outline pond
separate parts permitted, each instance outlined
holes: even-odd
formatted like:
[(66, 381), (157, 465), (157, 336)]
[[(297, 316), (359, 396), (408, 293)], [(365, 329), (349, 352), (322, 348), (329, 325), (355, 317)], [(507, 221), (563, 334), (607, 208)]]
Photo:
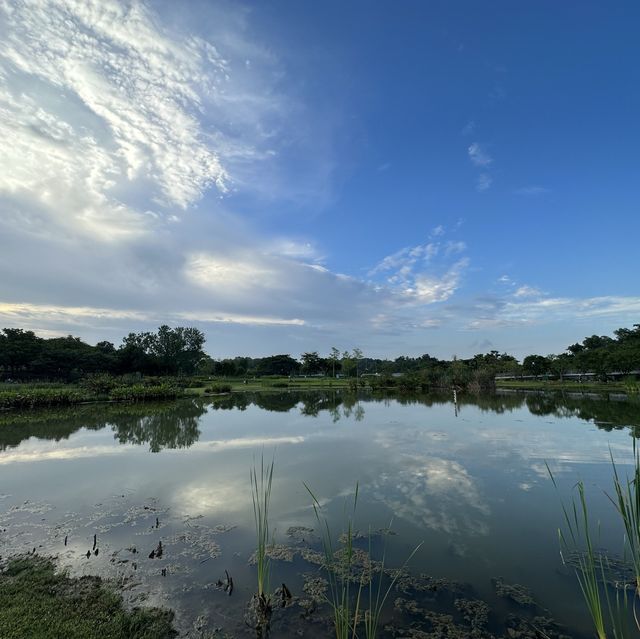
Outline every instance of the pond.
[[(285, 583), (292, 596), (284, 608), (275, 607), (271, 621), (271, 637), (330, 637), (331, 632), (323, 593), (322, 549), (308, 485), (336, 535), (343, 529), (358, 485), (355, 525), (360, 560), (385, 558), (385, 586), (399, 574), (384, 611), (382, 637), (475, 636), (592, 636), (573, 570), (561, 562), (557, 531), (562, 522), (561, 499), (567, 500), (577, 480), (584, 480), (593, 518), (601, 521), (598, 545), (613, 556), (621, 551), (622, 534), (606, 494), (612, 486), (611, 450), (623, 474), (632, 459), (632, 436), (640, 426), (640, 403), (633, 399), (511, 393), (453, 398), (448, 395), (352, 395), (340, 391), (284, 392), (258, 394), (245, 393), (155, 405), (100, 404), (56, 411), (0, 414), (0, 556), (32, 551), (54, 555), (75, 574), (97, 574), (117, 579), (130, 603), (172, 607), (176, 612), (176, 626), (185, 637), (256, 637), (245, 620), (247, 605), (256, 589), (255, 538), (249, 472), (255, 460), (276, 458), (270, 510), (274, 538), (271, 590)], [(401, 567), (421, 543), (402, 574), (388, 570)], [(557, 479), (558, 491), (549, 479), (547, 463)]]

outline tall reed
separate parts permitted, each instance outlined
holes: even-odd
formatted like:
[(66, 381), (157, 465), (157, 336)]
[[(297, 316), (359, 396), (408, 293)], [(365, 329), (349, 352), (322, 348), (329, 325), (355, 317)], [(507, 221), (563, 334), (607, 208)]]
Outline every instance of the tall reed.
[[(424, 542), (419, 543), (410, 554), (400, 569), (396, 571), (387, 588), (383, 592), (383, 585), (382, 578), (385, 572), (388, 532), (391, 528), (391, 522), (386, 532), (384, 534), (384, 544), (382, 558), (379, 570), (380, 574), (374, 596), (373, 577), (373, 571), (369, 571), (369, 581), (368, 585), (369, 599), (369, 605), (368, 609), (364, 615), (364, 623), (366, 639), (374, 639), (377, 637), (381, 614), (385, 604), (394, 586), (400, 575), (409, 562), (417, 552)], [(371, 530), (369, 530), (369, 558), (372, 558), (372, 537)]]
[[(591, 618), (598, 639), (606, 639), (610, 637), (617, 639), (626, 639), (631, 636), (629, 626), (629, 605), (626, 584), (616, 587), (616, 595), (612, 601), (606, 575), (605, 564), (607, 560), (602, 553), (596, 553), (592, 539), (592, 526), (583, 482), (579, 481), (576, 485), (578, 497), (572, 496), (569, 508), (563, 503), (561, 504), (566, 526), (566, 534), (562, 529), (558, 529), (562, 561), (566, 563), (563, 550), (574, 553), (577, 563), (575, 570), (580, 589)], [(624, 521), (625, 530), (634, 529), (630, 513), (638, 513), (634, 506), (629, 505), (612, 458), (616, 494), (619, 498), (617, 508)], [(547, 464), (547, 471), (557, 491), (558, 486), (551, 470)], [(638, 477), (639, 467), (637, 455), (634, 475)], [(629, 495), (636, 489), (628, 485)], [(637, 626), (638, 622), (634, 606), (634, 614)]]
[(633, 444), (634, 467), (631, 479), (627, 477), (625, 482), (621, 481), (612, 453), (610, 452), (614, 475), (614, 486), (615, 496), (610, 498), (622, 520), (625, 531), (625, 541), (628, 546), (635, 573), (636, 585), (636, 594), (640, 595), (640, 454), (634, 437)]
[(257, 542), (256, 559), (257, 567), (258, 597), (265, 608), (268, 604), (270, 573), (270, 560), (268, 556), (268, 546), (271, 541), (269, 522), (269, 513), (274, 467), (274, 457), (270, 464), (265, 465), (264, 454), (262, 452), (259, 468), (254, 460), (254, 464), (250, 472), (250, 478)]
[[(382, 561), (373, 569), (372, 534), (369, 530), (367, 557), (360, 557), (363, 566), (356, 566), (363, 571), (357, 577), (353, 570), (357, 563), (354, 550), (354, 524), (359, 492), (359, 487), (357, 483), (351, 510), (345, 505), (346, 529), (340, 537), (343, 541), (343, 548), (336, 550), (327, 518), (321, 515), (321, 504), (309, 487), (304, 484), (311, 497), (315, 515), (320, 526), (325, 565), (328, 577), (330, 594), (327, 600), (332, 609), (336, 639), (352, 639), (358, 637), (358, 627), (362, 620), (366, 639), (375, 639), (378, 634), (381, 616), (385, 604), (398, 578), (408, 563), (422, 545), (422, 542), (413, 550), (400, 569), (395, 574), (386, 588), (382, 587), (386, 564), (387, 534), (385, 537)], [(368, 594), (368, 608), (364, 609), (363, 592), (366, 587)], [(378, 573), (377, 583), (374, 587), (374, 573)]]
[(312, 499), (312, 504), (316, 518), (320, 527), (324, 558), (329, 584), (329, 596), (327, 600), (332, 609), (334, 627), (336, 639), (348, 639), (357, 637), (356, 631), (358, 618), (360, 613), (360, 603), (363, 584), (361, 579), (354, 598), (352, 586), (352, 571), (354, 559), (354, 521), (358, 498), (359, 488), (357, 483), (352, 506), (349, 512), (345, 501), (346, 529), (344, 533), (344, 542), (342, 552), (336, 552), (328, 520), (321, 515), (321, 505), (319, 501), (306, 483), (304, 485)]

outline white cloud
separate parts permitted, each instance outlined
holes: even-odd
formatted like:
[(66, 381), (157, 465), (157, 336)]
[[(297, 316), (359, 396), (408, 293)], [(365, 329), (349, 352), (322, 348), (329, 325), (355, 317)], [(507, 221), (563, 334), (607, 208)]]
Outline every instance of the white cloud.
[(430, 304), (436, 302), (442, 302), (448, 300), (456, 292), (460, 285), (462, 275), (469, 263), (468, 259), (464, 258), (454, 264), (440, 277), (430, 275), (425, 273), (417, 275), (415, 278), (413, 287), (409, 287), (405, 290), (405, 294), (414, 298), (422, 304)]
[[(230, 177), (220, 158), (232, 145), (220, 131), (203, 131), (199, 117), (208, 94), (221, 93), (228, 80), (228, 64), (210, 44), (191, 37), (173, 39), (155, 23), (153, 14), (141, 3), (62, 1), (43, 1), (18, 4), (3, 2), (0, 6), (5, 35), (0, 46), (0, 58), (3, 70), (0, 101), (3, 143), (0, 159), (3, 168), (0, 192), (36, 197), (43, 207), (57, 210), (65, 204), (67, 221), (91, 232), (106, 230), (111, 234), (124, 225), (144, 226), (143, 210), (133, 204), (136, 188), (145, 187), (146, 207), (160, 209), (163, 205), (183, 209), (195, 202), (212, 183), (223, 193), (229, 188)], [(207, 135), (219, 137), (218, 150), (207, 144)]]
[(445, 255), (455, 254), (464, 252), (467, 248), (466, 242), (462, 241), (448, 241), (445, 246)]
[(485, 167), (492, 164), (493, 160), (485, 150), (476, 142), (471, 144), (468, 148), (468, 154), (471, 161), (474, 165), (481, 167)]
[(493, 180), (491, 176), (487, 173), (483, 173), (478, 176), (476, 183), (476, 189), (480, 192), (486, 191), (492, 186)]
[(467, 315), (469, 319), (466, 326), (474, 330), (573, 322), (580, 320), (594, 320), (600, 318), (608, 318), (617, 322), (621, 325), (632, 322), (640, 311), (640, 297), (606, 296), (587, 298), (567, 298), (551, 297), (536, 289), (526, 286), (522, 286), (509, 296), (479, 301), (461, 311), (461, 315)]
[(526, 285), (518, 287), (514, 293), (514, 297), (519, 298), (524, 298), (539, 297), (543, 295), (542, 291), (536, 288)]

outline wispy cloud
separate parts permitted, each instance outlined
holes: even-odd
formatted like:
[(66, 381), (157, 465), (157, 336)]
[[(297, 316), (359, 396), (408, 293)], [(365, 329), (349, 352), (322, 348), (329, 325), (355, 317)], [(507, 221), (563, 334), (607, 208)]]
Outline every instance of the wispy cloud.
[(470, 159), (473, 164), (480, 167), (484, 167), (488, 166), (493, 163), (492, 157), (481, 147), (479, 143), (475, 142), (468, 147), (468, 155)]
[(476, 124), (474, 120), (469, 120), (464, 126), (461, 131), (462, 136), (463, 135), (470, 135), (474, 132), (476, 128)]
[[(385, 276), (385, 285), (398, 293), (405, 302), (429, 305), (438, 302), (442, 302), (452, 297), (459, 287), (464, 273), (469, 264), (469, 259), (465, 257), (451, 261), (452, 256), (458, 256), (468, 249), (464, 241), (444, 241), (440, 239), (420, 245), (404, 248), (386, 257), (368, 272), (370, 277)], [(441, 238), (446, 232), (443, 226), (438, 226), (431, 232), (430, 237)]]
[(534, 185), (514, 189), (514, 193), (518, 195), (529, 196), (533, 196), (542, 195), (550, 192), (550, 189), (540, 186)]
[(493, 182), (492, 176), (486, 173), (481, 173), (478, 177), (476, 181), (476, 188), (479, 192), (483, 192), (489, 189)]
[(519, 286), (514, 293), (514, 297), (518, 298), (522, 298), (543, 297), (543, 292), (539, 289), (528, 285)]
[(483, 170), (476, 179), (476, 190), (479, 192), (483, 192), (489, 189), (493, 182), (493, 178), (487, 171), (489, 166), (493, 164), (493, 159), (479, 143), (474, 142), (467, 149), (468, 156), (471, 162), (475, 166)]

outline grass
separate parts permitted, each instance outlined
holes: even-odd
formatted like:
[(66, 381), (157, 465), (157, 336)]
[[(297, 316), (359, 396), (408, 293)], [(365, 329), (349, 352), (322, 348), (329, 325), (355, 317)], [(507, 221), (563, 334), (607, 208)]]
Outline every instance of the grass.
[[(401, 569), (396, 571), (387, 587), (383, 588), (383, 578), (385, 574), (387, 533), (386, 532), (382, 560), (374, 570), (372, 558), (372, 534), (369, 530), (368, 543), (368, 550), (361, 574), (355, 579), (354, 572), (356, 560), (354, 549), (354, 525), (360, 486), (356, 484), (353, 502), (350, 509), (345, 501), (345, 515), (346, 529), (339, 538), (344, 540), (340, 550), (334, 547), (332, 534), (327, 519), (322, 514), (322, 505), (305, 482), (305, 487), (312, 499), (312, 504), (316, 518), (320, 526), (325, 565), (327, 572), (330, 596), (326, 598), (332, 610), (334, 627), (336, 639), (354, 639), (358, 637), (358, 629), (361, 621), (366, 639), (375, 639), (378, 635), (382, 611), (395, 584), (402, 571), (421, 546), (422, 542), (415, 548), (406, 560)], [(368, 608), (364, 610), (363, 595), (366, 588), (368, 595)], [(374, 571), (380, 574), (374, 587)]]
[(546, 390), (551, 391), (555, 390), (593, 392), (630, 392), (634, 387), (630, 386), (628, 382), (622, 381), (611, 381), (606, 383), (590, 381), (586, 382), (550, 380), (496, 380), (496, 388), (528, 390)]
[(250, 477), (257, 542), (256, 560), (257, 564), (257, 583), (258, 587), (257, 594), (264, 612), (269, 608), (270, 568), (270, 560), (267, 553), (268, 546), (271, 542), (271, 537), (269, 523), (269, 513), (274, 467), (274, 458), (269, 465), (265, 465), (264, 454), (262, 454), (259, 468), (255, 462), (250, 472)]
[[(384, 547), (380, 570), (380, 578), (375, 589), (375, 595), (374, 597), (373, 576), (373, 572), (369, 572), (369, 581), (368, 585), (369, 597), (369, 607), (364, 616), (365, 635), (367, 639), (374, 639), (377, 637), (381, 614), (385, 604), (400, 574), (422, 545), (422, 542), (416, 546), (404, 563), (400, 570), (396, 571), (387, 588), (383, 591), (382, 575), (385, 573), (386, 557), (386, 547), (388, 532), (391, 528), (391, 523), (385, 533), (385, 538)], [(369, 531), (369, 558), (373, 557), (372, 556), (371, 542), (372, 538), (371, 531)]]
[(49, 559), (33, 556), (14, 558), (0, 574), (0, 636), (4, 639), (50, 639), (56, 637), (68, 639), (163, 639), (177, 636), (172, 627), (173, 612), (153, 608), (126, 610), (121, 597), (98, 577), (71, 578), (63, 573), (56, 573), (53, 562)]
[[(625, 639), (638, 635), (630, 630), (629, 598), (627, 584), (615, 587), (615, 598), (612, 599), (606, 577), (607, 556), (595, 552), (592, 537), (592, 525), (583, 481), (576, 483), (577, 497), (573, 496), (569, 507), (562, 505), (566, 530), (558, 529), (562, 550), (574, 551), (577, 558), (576, 577), (598, 639)], [(615, 497), (609, 496), (618, 513), (625, 531), (624, 542), (625, 554), (628, 546), (634, 567), (636, 583), (633, 588), (632, 605), (635, 624), (640, 631), (640, 622), (636, 610), (640, 589), (640, 460), (634, 439), (634, 471), (632, 479), (621, 480), (614, 460), (611, 455), (614, 478)], [(547, 464), (547, 469), (554, 485), (558, 489), (555, 479)]]
[[(332, 389), (349, 388), (349, 379), (343, 378), (303, 378), (283, 376), (281, 377), (234, 377), (218, 377), (207, 380), (206, 386), (221, 384), (230, 386), (232, 392), (247, 391), (263, 391), (287, 389), (295, 389), (299, 390), (310, 389)], [(189, 394), (197, 395), (205, 393), (205, 388), (188, 386)]]
[(73, 387), (69, 388), (20, 388), (13, 390), (4, 390), (0, 391), (0, 409), (28, 409), (40, 407), (62, 406), (66, 406), (80, 403), (92, 399), (91, 395), (76, 388)]
[(632, 479), (627, 478), (622, 482), (612, 455), (611, 459), (614, 473), (614, 486), (615, 496), (610, 498), (622, 520), (625, 531), (625, 541), (629, 549), (634, 568), (636, 580), (636, 592), (640, 597), (640, 455), (634, 438), (633, 444), (634, 466)]
[(69, 385), (61, 387), (45, 387), (25, 385), (18, 385), (8, 389), (5, 384), (0, 392), (0, 409), (23, 409), (46, 408), (57, 406), (69, 406), (87, 402), (110, 401), (127, 401), (131, 402), (167, 399), (175, 399), (184, 395), (184, 390), (168, 382), (162, 382), (157, 384), (138, 383), (125, 385), (121, 384), (101, 393), (96, 392), (74, 385)]
[(337, 553), (334, 547), (332, 534), (327, 519), (321, 515), (321, 504), (305, 482), (305, 487), (310, 494), (315, 515), (321, 530), (322, 543), (329, 584), (330, 597), (326, 598), (332, 609), (334, 627), (336, 639), (344, 639), (355, 638), (358, 619), (360, 612), (360, 603), (363, 584), (361, 579), (359, 584), (354, 603), (352, 593), (352, 573), (354, 554), (353, 540), (354, 536), (354, 518), (357, 505), (359, 488), (357, 483), (352, 507), (349, 513), (345, 502), (346, 528), (343, 532), (345, 541), (341, 552)]

